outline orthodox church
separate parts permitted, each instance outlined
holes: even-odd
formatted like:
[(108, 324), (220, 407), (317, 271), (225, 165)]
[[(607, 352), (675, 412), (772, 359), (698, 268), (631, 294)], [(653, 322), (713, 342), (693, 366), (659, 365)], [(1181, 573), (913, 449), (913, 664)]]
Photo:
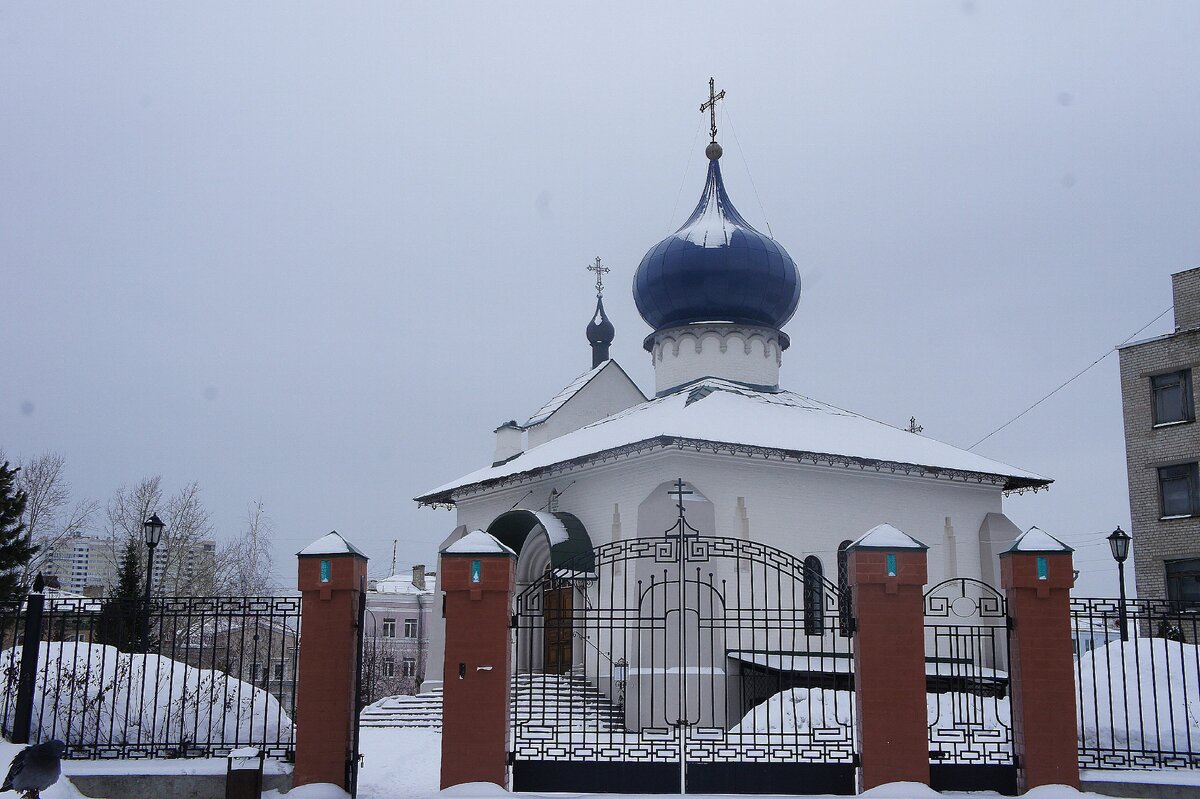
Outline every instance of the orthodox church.
[[(802, 295), (799, 269), (782, 244), (755, 229), (735, 208), (723, 182), (714, 118), (705, 184), (692, 214), (677, 231), (648, 249), (633, 278), (633, 300), (650, 330), (643, 345), (654, 366), (654, 389), (643, 391), (608, 353), (616, 331), (604, 310), (603, 277), (608, 270), (596, 259), (597, 308), (585, 331), (592, 350), (592, 365), (522, 422), (508, 420), (496, 428), (493, 463), (420, 494), (418, 504), (454, 508), (458, 524), (443, 543), (443, 549), (473, 531), (485, 529), (517, 554), (518, 594), (551, 570), (590, 560), (590, 554), (620, 541), (660, 538), (686, 515), (686, 526), (703, 534), (760, 544), (795, 556), (809, 572), (835, 581), (846, 545), (887, 522), (929, 546), (930, 585), (957, 576), (998, 583), (998, 557), (1022, 532), (1003, 513), (1005, 493), (1049, 486), (1049, 479), (811, 398), (779, 386), (780, 365), (791, 343), (785, 329)], [(435, 633), (429, 663), (441, 664), (441, 642)], [(567, 642), (566, 660), (584, 657)], [(548, 644), (538, 655), (552, 660)]]

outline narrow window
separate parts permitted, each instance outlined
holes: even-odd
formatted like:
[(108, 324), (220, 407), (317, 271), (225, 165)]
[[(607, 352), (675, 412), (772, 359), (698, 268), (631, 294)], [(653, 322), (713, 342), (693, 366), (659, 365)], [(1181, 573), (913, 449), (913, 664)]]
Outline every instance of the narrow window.
[(402, 662), (402, 676), (407, 677), (411, 677), (415, 676), (415, 659), (406, 657)]
[(1197, 513), (1198, 488), (1197, 483), (1197, 463), (1190, 463), (1158, 468), (1162, 517), (1190, 516)]
[(386, 677), (395, 677), (395, 665), (394, 658), (390, 656), (386, 656), (383, 660), (383, 675)]
[(274, 664), (274, 680), (282, 680), (284, 675), (284, 663), (280, 661)]
[(387, 638), (396, 638), (396, 618), (385, 618), (383, 622), (382, 633), (382, 637)]
[(837, 551), (839, 631), (841, 636), (848, 637), (852, 635), (852, 600), (849, 580), (848, 547), (853, 543), (849, 540), (845, 540), (840, 543)]
[(1153, 422), (1155, 425), (1194, 420), (1190, 373), (1189, 369), (1151, 377)]
[(417, 638), (417, 619), (405, 619), (404, 624), (404, 638)]
[(805, 634), (809, 636), (822, 636), (824, 623), (824, 604), (823, 567), (820, 560), (815, 556), (808, 556), (804, 562), (804, 622)]

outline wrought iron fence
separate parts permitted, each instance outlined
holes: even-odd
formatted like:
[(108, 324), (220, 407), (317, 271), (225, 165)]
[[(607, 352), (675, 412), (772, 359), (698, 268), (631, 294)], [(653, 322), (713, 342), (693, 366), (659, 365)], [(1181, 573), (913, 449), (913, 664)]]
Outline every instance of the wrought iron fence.
[(5, 736), (14, 741), (60, 739), (66, 742), (68, 758), (176, 758), (221, 756), (238, 747), (253, 746), (278, 759), (292, 759), (295, 749), (293, 723), (300, 623), (300, 597), (164, 597), (145, 601), (85, 598), (51, 593), (47, 596), (32, 593), (26, 601), (0, 603), (0, 721)]
[(1200, 646), (1200, 609), (1167, 600), (1131, 600), (1126, 602), (1124, 630), (1118, 600), (1109, 598), (1073, 598), (1072, 603), (1072, 629), (1076, 658), (1076, 690), (1080, 767), (1096, 769), (1132, 769), (1155, 768), (1200, 769)]

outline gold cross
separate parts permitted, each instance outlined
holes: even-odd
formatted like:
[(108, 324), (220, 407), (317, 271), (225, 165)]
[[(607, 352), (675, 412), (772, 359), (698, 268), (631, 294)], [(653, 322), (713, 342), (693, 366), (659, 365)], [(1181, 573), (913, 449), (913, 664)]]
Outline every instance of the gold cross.
[(726, 90), (722, 90), (718, 93), (715, 92), (715, 83), (714, 78), (710, 77), (709, 84), (709, 99), (699, 107), (701, 112), (708, 110), (710, 113), (710, 131), (711, 141), (715, 144), (717, 130), (715, 118), (715, 105), (718, 100), (724, 99)]
[(598, 297), (602, 295), (603, 285), (603, 275), (612, 271), (608, 268), (603, 266), (600, 257), (596, 257), (594, 264), (586, 267), (588, 271), (592, 271), (596, 273), (596, 288)]

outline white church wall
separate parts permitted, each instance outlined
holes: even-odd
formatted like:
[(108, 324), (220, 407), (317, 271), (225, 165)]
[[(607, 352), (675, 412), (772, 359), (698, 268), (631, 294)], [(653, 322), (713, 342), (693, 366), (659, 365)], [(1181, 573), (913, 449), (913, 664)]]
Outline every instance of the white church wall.
[(719, 324), (708, 324), (669, 329), (656, 335), (652, 353), (657, 393), (662, 392), (706, 376), (716, 377), (757, 386), (777, 386), (781, 356), (777, 332), (766, 328)]
[(638, 509), (654, 490), (681, 477), (696, 486), (713, 505), (714, 529), (703, 531), (723, 536), (748, 537), (799, 555), (816, 554), (822, 561), (827, 576), (834, 576), (838, 543), (854, 539), (879, 523), (888, 522), (930, 545), (930, 578), (941, 581), (945, 572), (944, 536), (947, 516), (955, 529), (957, 576), (981, 578), (978, 531), (987, 513), (1002, 513), (1002, 491), (996, 486), (882, 473), (862, 469), (806, 465), (742, 456), (672, 450), (658, 450), (551, 476), (458, 501), (458, 520), (468, 529), (485, 528), (497, 516), (515, 506), (532, 510), (545, 509), (552, 488), (560, 491), (559, 509), (575, 514), (588, 530), (595, 546), (613, 539), (614, 515), (619, 516), (621, 537), (661, 535), (672, 520), (661, 515), (639, 519)]
[(527, 447), (531, 448), (643, 402), (647, 399), (614, 360), (613, 360), (544, 422), (530, 427), (527, 432)]

